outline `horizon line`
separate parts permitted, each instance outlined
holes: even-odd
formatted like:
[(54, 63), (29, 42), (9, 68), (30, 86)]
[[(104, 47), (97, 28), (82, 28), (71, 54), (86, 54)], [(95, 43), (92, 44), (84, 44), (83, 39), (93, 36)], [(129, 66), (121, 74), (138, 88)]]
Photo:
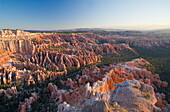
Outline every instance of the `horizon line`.
[(83, 28), (85, 32), (85, 28), (87, 30), (132, 30), (141, 31), (145, 31), (149, 30), (147, 31), (152, 30), (165, 30), (170, 29), (170, 27), (162, 28), (109, 28), (105, 27), (107, 28), (99, 27), (78, 27), (76, 28), (67, 28), (63, 29), (65, 28), (61, 29), (29, 29), (15, 28), (6, 28), (0, 29), (1, 30), (23, 30), (38, 31), (68, 31), (75, 30), (79, 30), (79, 29), (83, 31)]

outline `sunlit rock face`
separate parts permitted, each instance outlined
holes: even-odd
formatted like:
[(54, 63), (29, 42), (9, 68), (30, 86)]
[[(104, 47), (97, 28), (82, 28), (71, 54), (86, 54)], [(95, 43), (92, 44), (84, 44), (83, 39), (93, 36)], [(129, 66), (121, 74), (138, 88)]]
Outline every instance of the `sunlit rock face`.
[[(95, 82), (99, 80), (101, 80), (98, 82), (101, 83), (100, 81), (103, 80), (103, 82), (111, 83), (111, 84), (118, 83), (122, 82), (127, 79), (137, 79), (137, 80), (145, 82), (145, 83), (153, 86), (155, 90), (156, 89), (162, 87), (166, 87), (167, 85), (168, 84), (164, 81), (161, 81), (159, 75), (157, 74), (153, 74), (149, 71), (148, 71), (143, 67), (146, 66), (151, 66), (151, 64), (145, 60), (141, 58), (139, 58), (128, 62), (126, 62), (115, 64), (110, 64), (110, 66), (105, 66), (99, 69), (99, 68), (95, 66), (91, 66), (89, 69), (85, 69), (82, 71), (82, 75), (80, 79), (78, 79), (82, 82), (83, 79), (85, 83), (86, 82)], [(112, 87), (108, 87), (109, 88), (114, 88)], [(107, 87), (103, 87), (106, 89)]]
[[(136, 47), (145, 48), (164, 47), (168, 47), (169, 49), (170, 40), (169, 38), (165, 38), (167, 37), (163, 33), (162, 37), (160, 34), (153, 34), (155, 33), (151, 34), (143, 33), (142, 35), (140, 34), (134, 34), (129, 32), (129, 33), (125, 31), (126, 32), (114, 32), (116, 33), (112, 32), (103, 32), (99, 33), (100, 36), (98, 38), (100, 37), (100, 40), (105, 41), (109, 41), (115, 43), (123, 43), (131, 45)], [(161, 38), (158, 38), (159, 37)]]
[(26, 40), (4, 40), (0, 41), (0, 49), (4, 49), (10, 52), (15, 53), (21, 53), (21, 54), (25, 53), (29, 54), (33, 54), (35, 50), (35, 46), (30, 42), (32, 41)]
[(0, 37), (3, 38), (13, 37), (17, 37), (18, 35), (18, 37), (21, 36), (28, 36), (31, 34), (28, 32), (26, 32), (22, 30), (0, 30)]
[(35, 50), (35, 46), (32, 43), (32, 42), (29, 37), (30, 37), (30, 33), (28, 32), (27, 32), (20, 30), (1, 30), (0, 33), (0, 49), (3, 49), (8, 51), (12, 53), (28, 54), (26, 55), (31, 54), (33, 54)]
[(55, 71), (62, 70), (66, 70), (68, 68), (79, 68), (80, 66), (84, 66), (90, 64), (100, 61), (100, 56), (94, 56), (89, 54), (89, 56), (83, 56), (69, 55), (60, 53), (52, 52), (45, 52), (41, 51), (43, 52), (36, 53), (29, 59), (30, 61), (31, 62), (39, 65), (46, 68), (46, 69)]
[(6, 51), (7, 50), (0, 49), (0, 65), (1, 65), (5, 64), (11, 60), (10, 56), (10, 52)]
[[(22, 112), (31, 111), (32, 106), (40, 99), (41, 100), (42, 93), (48, 96), (49, 100), (54, 102), (59, 112), (71, 111), (76, 112), (90, 112), (97, 111), (95, 112), (116, 111), (124, 112), (133, 111), (143, 111), (150, 112), (160, 109), (156, 107), (165, 107), (167, 103), (164, 99), (166, 96), (161, 93), (155, 93), (154, 89), (156, 90), (167, 86), (167, 82), (161, 81), (158, 74), (154, 74), (147, 70), (144, 66), (153, 66), (148, 62), (141, 58), (135, 59), (131, 61), (108, 65), (106, 66), (100, 66), (100, 62), (102, 61), (102, 56), (107, 55), (122, 56), (121, 52), (127, 51), (129, 54), (136, 55), (138, 54), (127, 44), (114, 44), (117, 40), (111, 37), (107, 37), (91, 33), (71, 33), (67, 34), (51, 33), (30, 33), (19, 30), (14, 31), (10, 30), (2, 30), (0, 33), (0, 83), (2, 86), (7, 85), (18, 85), (15, 87), (0, 90), (0, 95), (4, 95), (10, 99), (15, 95), (21, 95), (23, 88), (25, 88), (24, 93), (30, 96), (25, 97), (22, 101), (18, 102), (18, 111)], [(111, 39), (109, 44), (106, 40)]]
[[(88, 109), (93, 105), (91, 102), (97, 100), (101, 100), (106, 101), (111, 105), (117, 102), (119, 106), (117, 107), (121, 107), (118, 109), (124, 109), (128, 111), (136, 110), (142, 110), (140, 111), (146, 110), (147, 112), (151, 112), (154, 110), (158, 110), (160, 109), (155, 106), (162, 107), (163, 107), (167, 104), (164, 100), (164, 97), (159, 95), (159, 93), (158, 92), (156, 96), (153, 88), (161, 87), (159, 86), (164, 87), (163, 83), (167, 83), (166, 82), (160, 81), (158, 77), (156, 81), (154, 77), (148, 82), (144, 79), (146, 78), (148, 81), (147, 76), (151, 78), (153, 74), (147, 74), (151, 72), (148, 72), (145, 68), (141, 68), (146, 64), (150, 64), (145, 60), (141, 58), (127, 62), (115, 64), (115, 65), (111, 64), (110, 66), (106, 66), (101, 68), (97, 68), (99, 67), (93, 65), (88, 70), (87, 68), (82, 71), (82, 76), (77, 76), (75, 80), (71, 79), (67, 79), (67, 81), (62, 81), (61, 79), (61, 84), (70, 87), (70, 89), (66, 90), (60, 90), (56, 89), (56, 93), (55, 91), (51, 92), (51, 97), (55, 99), (55, 98), (59, 99), (57, 103), (68, 102), (60, 105), (63, 109), (69, 110), (73, 110), (75, 111), (80, 110), (86, 105), (91, 105)], [(142, 73), (138, 74), (139, 76), (144, 75), (144, 77), (140, 79), (134, 80), (136, 76), (136, 72), (132, 72), (134, 71), (143, 71)], [(144, 82), (140, 82), (144, 80), (146, 81)], [(118, 102), (122, 102), (123, 103), (118, 103)], [(139, 106), (134, 106), (134, 105), (138, 105)], [(130, 102), (129, 104), (128, 106), (128, 102)], [(76, 106), (76, 108), (72, 107)], [(85, 111), (87, 108), (86, 106)], [(125, 97), (128, 96), (127, 98)], [(156, 106), (155, 105), (156, 102)]]
[(142, 111), (151, 112), (156, 110), (160, 110), (155, 105), (156, 101), (157, 102), (154, 91), (153, 87), (149, 85), (143, 83), (136, 80), (125, 80), (124, 82), (117, 84), (116, 83), (115, 89), (113, 89), (107, 93), (108, 97), (108, 99), (102, 99), (102, 96), (107, 95), (105, 94), (98, 93), (98, 95), (96, 95), (96, 99), (85, 97), (84, 101), (85, 102), (81, 103), (75, 107), (74, 108), (65, 102), (61, 104), (57, 107), (60, 112), (64, 111), (65, 112), (69, 111), (69, 112), (73, 111), (78, 112), (87, 112), (85, 111), (91, 112), (96, 111), (101, 112), (112, 111), (114, 112), (119, 111), (123, 111), (127, 112), (132, 111)]
[(155, 104), (157, 101), (156, 99), (154, 90), (152, 86), (142, 83), (144, 82), (139, 82), (135, 80), (127, 80), (123, 82), (117, 85), (116, 85), (115, 89), (111, 91), (110, 100), (109, 98), (109, 103), (115, 102), (119, 102), (120, 106), (124, 107), (126, 110), (131, 111), (143, 111), (150, 112), (154, 110), (155, 106)]

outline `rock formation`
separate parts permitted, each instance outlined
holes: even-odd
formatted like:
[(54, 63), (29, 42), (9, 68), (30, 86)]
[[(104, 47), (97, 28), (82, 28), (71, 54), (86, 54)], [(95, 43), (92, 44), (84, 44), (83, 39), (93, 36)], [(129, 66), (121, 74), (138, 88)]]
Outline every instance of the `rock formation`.
[[(112, 90), (107, 93), (109, 98), (107, 99), (98, 99), (100, 98), (95, 99), (83, 100), (85, 101), (84, 103), (85, 105), (82, 104), (77, 106), (74, 108), (68, 104), (66, 103), (60, 104), (58, 108), (59, 110), (59, 112), (63, 111), (64, 112), (69, 112), (73, 111), (78, 112), (87, 112), (85, 111), (91, 112), (96, 111), (100, 112), (111, 111), (115, 112), (118, 111), (128, 111), (126, 112), (133, 111), (140, 111), (151, 112), (157, 110), (161, 110), (155, 106), (156, 101), (157, 102), (154, 91), (153, 87), (149, 85), (143, 83), (136, 80), (127, 80), (123, 82), (118, 84), (117, 83), (115, 89)], [(95, 96), (98, 97), (100, 96)], [(101, 95), (102, 97), (102, 94)]]
[(63, 54), (54, 52), (39, 52), (41, 53), (37, 53), (29, 59), (31, 63), (35, 63), (37, 66), (37, 64), (47, 69), (48, 70), (54, 71), (65, 70), (68, 68), (79, 68), (80, 66), (84, 66), (90, 64), (100, 61), (100, 57), (98, 56), (92, 56), (94, 55), (86, 56), (79, 56)]
[(10, 88), (5, 89), (7, 90), (1, 89), (0, 90), (0, 95), (4, 95), (8, 97), (6, 98), (11, 98), (13, 94), (14, 95), (17, 94), (17, 90), (16, 87), (12, 87)]
[(25, 36), (29, 36), (30, 33), (28, 32), (26, 32), (22, 30), (11, 30), (8, 29), (4, 30), (0, 30), (0, 37), (2, 38), (15, 37)]
[(8, 51), (1, 49), (0, 50), (0, 65), (6, 64), (11, 58), (10, 57), (10, 53)]
[(149, 33), (145, 33), (139, 32), (141, 33), (128, 32), (124, 31), (126, 32), (103, 32), (102, 34), (102, 32), (98, 34), (100, 38), (100, 40), (105, 41), (103, 42), (108, 42), (108, 41), (116, 43), (123, 43), (131, 45), (136, 47), (145, 48), (163, 47), (169, 47), (170, 39), (168, 38), (162, 38), (167, 36), (166, 34), (158, 35), (160, 34)]
[(33, 54), (35, 50), (35, 46), (30, 42), (32, 41), (26, 40), (4, 40), (0, 41), (0, 49), (4, 49), (13, 53), (20, 53), (23, 54), (21, 53)]
[[(93, 33), (30, 33), (20, 30), (2, 30), (0, 33), (0, 85), (2, 86), (0, 90), (0, 97), (2, 100), (2, 110), (7, 111), (9, 106), (18, 105), (15, 109), (21, 112), (32, 111), (31, 108), (34, 108), (34, 103), (39, 104), (37, 103), (43, 104), (39, 106), (47, 107), (47, 105), (44, 99), (46, 100), (50, 109), (56, 108), (59, 112), (70, 112), (68, 111), (77, 112), (95, 112), (114, 111), (112, 112), (122, 111), (126, 112), (131, 111), (144, 111), (149, 112), (158, 111), (167, 106), (166, 98), (165, 94), (157, 92), (159, 89), (167, 87), (168, 83), (160, 80), (159, 74), (154, 74), (146, 69), (153, 66), (151, 64), (142, 58), (135, 59), (131, 61), (109, 64), (111, 65), (100, 65), (103, 57), (106, 56), (112, 56), (119, 57), (127, 55), (138, 55), (135, 50), (130, 47), (130, 45), (141, 47), (145, 47), (164, 46), (165, 44), (164, 40), (156, 39), (146, 39), (142, 38), (139, 42), (137, 39), (126, 37), (109, 35), (105, 36)], [(3, 98), (3, 95), (7, 96), (7, 99)], [(8, 101), (7, 104), (3, 104), (4, 101)], [(54, 107), (50, 107), (52, 104)], [(38, 111), (44, 111), (43, 109)], [(18, 87), (13, 87), (15, 85)], [(50, 111), (52, 110), (45, 110)]]
[(142, 83), (144, 82), (139, 82), (135, 80), (127, 80), (121, 83), (116, 85), (115, 89), (111, 91), (109, 102), (110, 103), (115, 102), (119, 102), (120, 106), (125, 108), (126, 110), (131, 111), (141, 111), (150, 112), (154, 110), (155, 106), (155, 104), (157, 101), (156, 99), (154, 90), (152, 86)]
[(28, 98), (26, 98), (24, 102), (20, 102), (18, 109), (19, 112), (26, 112), (31, 110), (31, 104), (35, 102), (38, 98), (38, 97), (37, 93), (32, 93), (32, 96)]

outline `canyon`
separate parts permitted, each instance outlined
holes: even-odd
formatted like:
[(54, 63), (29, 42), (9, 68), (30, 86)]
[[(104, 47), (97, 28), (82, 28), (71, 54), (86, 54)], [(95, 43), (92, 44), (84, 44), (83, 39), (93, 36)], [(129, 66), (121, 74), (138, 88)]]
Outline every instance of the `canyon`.
[[(92, 32), (78, 33), (67, 33), (51, 32), (33, 33), (20, 30), (0, 30), (0, 97), (2, 102), (0, 104), (0, 111), (26, 112), (35, 111), (79, 112), (126, 112), (134, 111), (135, 112), (168, 112), (169, 106), (168, 98), (169, 92), (161, 91), (169, 87), (168, 82), (162, 80), (160, 75), (151, 71), (155, 67), (151, 63), (140, 56), (140, 53), (135, 50), (135, 46), (144, 49), (152, 49), (156, 47), (162, 47), (169, 48), (170, 43), (170, 39), (164, 39), (141, 37), (137, 37), (135, 38), (123, 35), (114, 35), (109, 32), (105, 33)], [(120, 60), (125, 58), (130, 55), (134, 57), (124, 61)], [(116, 58), (119, 62), (115, 62)]]

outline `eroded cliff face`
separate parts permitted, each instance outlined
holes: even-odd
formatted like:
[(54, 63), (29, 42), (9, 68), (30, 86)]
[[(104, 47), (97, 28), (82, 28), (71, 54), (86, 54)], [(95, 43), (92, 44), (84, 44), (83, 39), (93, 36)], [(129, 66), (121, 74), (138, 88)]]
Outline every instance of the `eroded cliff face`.
[(3, 49), (13, 53), (30, 54), (33, 54), (35, 51), (35, 47), (31, 42), (30, 40), (26, 40), (22, 39), (24, 40), (1, 40), (0, 43), (0, 49)]
[(116, 86), (114, 90), (112, 91), (111, 92), (110, 96), (109, 103), (115, 102), (119, 102), (120, 106), (124, 108), (128, 111), (141, 111), (150, 112), (156, 109), (155, 104), (157, 101), (156, 97), (155, 96), (154, 88), (152, 86), (142, 83), (144, 82), (139, 82), (135, 80), (127, 80), (117, 85)]
[(6, 64), (11, 58), (10, 57), (10, 52), (6, 51), (7, 50), (0, 49), (0, 65)]
[[(163, 107), (167, 104), (164, 100), (165, 96), (162, 94), (156, 93), (155, 95), (154, 88), (165, 87), (167, 82), (160, 81), (157, 75), (155, 79), (153, 74), (145, 69), (143, 65), (150, 64), (144, 59), (140, 58), (127, 62), (115, 64), (111, 64), (110, 66), (104, 66), (100, 68), (94, 65), (87, 69), (87, 68), (82, 71), (82, 75), (77, 75), (74, 79), (68, 78), (64, 80), (60, 78), (60, 87), (52, 83), (48, 83), (47, 87), (43, 91), (50, 93), (49, 98), (55, 100), (56, 105), (58, 105), (58, 111), (60, 112), (73, 111), (77, 112), (82, 111), (82, 112), (89, 111), (100, 111), (102, 112), (106, 110), (109, 111), (133, 111), (131, 110), (151, 112), (155, 110), (160, 110), (159, 107)], [(10, 73), (4, 70), (4, 75), (2, 76), (7, 76), (8, 73), (11, 74), (11, 79), (9, 74), (8, 77), (8, 83), (10, 79), (15, 80), (15, 82), (19, 81), (22, 85), (23, 81), (27, 85), (41, 83), (46, 79), (44, 78), (51, 76), (51, 72), (47, 73), (43, 73), (42, 71), (31, 72), (26, 70), (15, 71), (17, 70), (13, 68), (13, 72)], [(21, 102), (18, 107), (19, 111), (27, 110), (31, 110), (31, 106), (33, 102), (36, 102), (38, 93), (35, 98), (33, 97), (28, 98), (25, 102)], [(67, 89), (60, 89), (61, 85)], [(137, 76), (145, 76), (138, 79)], [(58, 75), (59, 78), (63, 75)], [(146, 79), (150, 81), (145, 82)], [(17, 94), (16, 92), (10, 94)], [(139, 74), (136, 74), (137, 70)], [(55, 79), (54, 77), (51, 79)], [(150, 79), (146, 78), (150, 77)], [(144, 71), (140, 72), (139, 71)]]
[[(15, 67), (16, 67), (15, 73), (19, 68), (21, 71), (25, 69), (31, 72), (38, 71), (46, 72), (48, 75), (44, 76), (47, 77), (53, 78), (63, 75), (67, 74), (67, 70), (75, 69), (95, 63), (97, 63), (101, 61), (101, 55), (104, 54), (110, 54), (119, 55), (118, 51), (124, 50), (125, 49), (130, 51), (130, 52), (135, 54), (135, 51), (128, 46), (130, 45), (125, 44), (113, 45), (108, 43), (98, 44), (99, 41), (98, 38), (93, 38), (94, 34), (89, 34), (88, 36), (83, 34), (68, 34), (46, 33), (29, 33), (19, 30), (15, 31), (7, 30), (2, 30), (1, 33), (0, 49), (2, 49), (13, 54), (13, 56), (7, 56), (6, 58), (4, 57), (0, 59), (8, 60), (4, 62), (6, 62), (12, 57), (12, 61), (11, 65)], [(8, 71), (9, 73), (5, 73), (8, 74), (11, 72), (9, 68)], [(19, 73), (23, 75), (25, 71), (24, 70), (23, 73)], [(7, 81), (3, 81), (1, 82), (5, 82)]]
[(59, 112), (69, 112), (73, 111), (78, 112), (87, 112), (85, 111), (91, 112), (95, 111), (102, 112), (110, 111), (112, 112), (123, 111), (127, 112), (132, 111), (140, 111), (151, 112), (157, 110), (159, 110), (160, 109), (156, 107), (155, 104), (157, 101), (156, 97), (155, 96), (154, 90), (152, 86), (145, 84), (136, 80), (125, 80), (124, 82), (117, 84), (115, 89), (113, 89), (107, 93), (107, 98), (102, 96), (106, 96), (106, 94), (98, 93), (99, 94), (95, 98), (90, 98), (84, 99), (82, 103), (75, 107), (71, 107), (70, 105), (65, 102), (62, 104), (60, 104), (58, 108)]
[(38, 93), (31, 93), (31, 97), (27, 98), (26, 98), (24, 102), (20, 102), (18, 109), (19, 112), (24, 112), (32, 110), (31, 109), (31, 104), (32, 104), (37, 101), (38, 97), (39, 98), (37, 94)]
[(29, 55), (34, 54), (35, 50), (35, 45), (32, 44), (32, 42), (29, 37), (31, 36), (29, 32), (27, 32), (20, 30), (1, 30), (0, 33), (0, 49), (7, 50), (8, 52), (15, 53), (25, 54)]
[(161, 47), (165, 47), (169, 48), (170, 40), (169, 38), (165, 38), (167, 37), (163, 33), (163, 35), (148, 33), (142, 33), (138, 35), (136, 32), (136, 34), (131, 32), (132, 33), (128, 32), (124, 31), (126, 32), (121, 31), (123, 32), (97, 32), (97, 34), (99, 34), (100, 39), (104, 41), (109, 41), (115, 43), (125, 43), (135, 47), (144, 48), (148, 48)]
[(0, 30), (0, 38), (4, 38), (13, 37), (28, 36), (31, 34), (28, 32), (26, 32), (22, 30)]
[(160, 80), (159, 74), (153, 74), (144, 67), (148, 66), (152, 66), (151, 64), (142, 58), (135, 59), (131, 61), (111, 64), (107, 66), (97, 66), (101, 61), (103, 55), (108, 55), (118, 56), (122, 55), (121, 52), (127, 51), (133, 55), (138, 55), (128, 44), (113, 44), (115, 40), (111, 40), (113, 43), (104, 42), (108, 39), (103, 36), (90, 33), (81, 34), (81, 33), (60, 34), (56, 33), (28, 33), (20, 30), (14, 31), (6, 30), (0, 32), (1, 37), (0, 40), (0, 84), (4, 86), (5, 85), (14, 86), (10, 88), (0, 90), (0, 95), (12, 100), (15, 96), (19, 97), (22, 96), (23, 100), (18, 100), (17, 105), (17, 109), (21, 112), (30, 111), (36, 102), (41, 101), (44, 96), (46, 97), (55, 104), (55, 108), (60, 112), (71, 111), (77, 112), (94, 111), (131, 111), (135, 110), (142, 111), (151, 112), (160, 108), (167, 106), (167, 102), (164, 100), (166, 96), (162, 93), (154, 93), (157, 89), (166, 87), (167, 83)]
[[(121, 102), (115, 107), (110, 107), (107, 109), (113, 109), (113, 111), (116, 107), (120, 109), (124, 109), (127, 111), (137, 110), (151, 112), (155, 109), (160, 109), (155, 106), (161, 107), (161, 108), (168, 104), (164, 100), (164, 98), (157, 93), (157, 95), (155, 95), (154, 88), (156, 89), (160, 87), (164, 87), (167, 86), (167, 83), (159, 80), (159, 77), (154, 75), (150, 72), (145, 69), (143, 65), (150, 64), (145, 60), (141, 58), (140, 59), (136, 59), (128, 62), (115, 64), (117, 65), (112, 64), (109, 66), (105, 66), (101, 68), (95, 67), (97, 66), (92, 66), (88, 69), (84, 69), (82, 72), (82, 76), (77, 75), (75, 79), (68, 79), (65, 81), (62, 80), (60, 81), (63, 86), (67, 86), (71, 88), (67, 90), (61, 90), (55, 85), (51, 83), (49, 83), (47, 89), (50, 91), (52, 100), (53, 99), (57, 99), (57, 104), (61, 104), (59, 106), (59, 110), (62, 111), (66, 111), (70, 110), (71, 111), (88, 110), (92, 111), (93, 109), (91, 108), (95, 105), (91, 101), (96, 101), (103, 100), (112, 105), (113, 101), (114, 103)], [(145, 77), (137, 79), (136, 75), (140, 76), (144, 76)], [(136, 72), (140, 72), (138, 71), (144, 71), (139, 74), (136, 74)], [(76, 105), (76, 108), (71, 107)], [(147, 78), (150, 77), (150, 79)], [(136, 79), (138, 80), (133, 80)], [(144, 81), (147, 80), (149, 81)], [(145, 82), (140, 82), (143, 81)], [(134, 106), (137, 105), (139, 106)]]

